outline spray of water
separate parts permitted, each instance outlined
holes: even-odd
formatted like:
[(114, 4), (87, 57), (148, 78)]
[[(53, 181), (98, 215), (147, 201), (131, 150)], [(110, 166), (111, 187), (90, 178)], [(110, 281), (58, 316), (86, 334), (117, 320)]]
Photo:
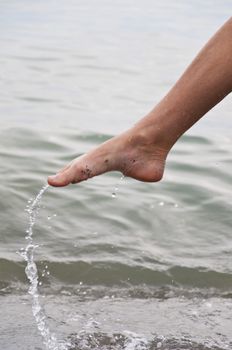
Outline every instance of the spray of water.
[(34, 244), (33, 239), (33, 229), (39, 212), (41, 200), (44, 193), (48, 189), (49, 185), (45, 185), (39, 192), (33, 201), (30, 201), (31, 204), (28, 206), (27, 211), (29, 215), (29, 224), (26, 233), (27, 246), (19, 252), (22, 257), (23, 257), (26, 262), (26, 267), (25, 271), (28, 279), (30, 283), (29, 291), (28, 291), (32, 298), (32, 311), (39, 331), (43, 339), (43, 342), (47, 350), (68, 350), (68, 345), (59, 342), (54, 334), (50, 330), (47, 322), (47, 318), (45, 313), (40, 303), (38, 286), (39, 284), (38, 270), (36, 264), (34, 260), (34, 253), (38, 245)]

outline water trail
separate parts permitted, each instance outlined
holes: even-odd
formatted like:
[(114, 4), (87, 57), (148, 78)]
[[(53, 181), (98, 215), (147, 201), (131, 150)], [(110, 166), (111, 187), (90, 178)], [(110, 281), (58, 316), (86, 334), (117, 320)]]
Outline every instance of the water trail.
[(114, 190), (111, 195), (113, 197), (111, 198), (116, 198), (117, 197), (117, 193), (119, 189), (119, 182), (120, 183), (124, 180), (125, 176), (123, 174), (120, 179), (118, 184), (115, 186)]
[(28, 207), (27, 211), (29, 215), (29, 224), (28, 228), (26, 232), (27, 233), (25, 238), (28, 242), (26, 248), (20, 251), (20, 255), (23, 257), (27, 264), (25, 271), (30, 284), (28, 293), (32, 296), (32, 311), (39, 331), (43, 339), (43, 342), (47, 350), (68, 350), (67, 344), (59, 343), (55, 335), (50, 330), (47, 322), (47, 318), (45, 313), (40, 303), (38, 287), (39, 284), (38, 271), (36, 264), (34, 260), (34, 253), (38, 245), (35, 245), (33, 241), (33, 228), (35, 224), (37, 216), (39, 212), (41, 200), (44, 193), (48, 189), (49, 185), (45, 185), (39, 192), (35, 198)]

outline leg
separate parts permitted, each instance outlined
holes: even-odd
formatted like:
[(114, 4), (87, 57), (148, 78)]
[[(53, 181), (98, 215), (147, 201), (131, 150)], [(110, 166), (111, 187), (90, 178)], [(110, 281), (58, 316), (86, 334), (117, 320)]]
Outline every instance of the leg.
[(197, 56), (171, 90), (151, 112), (130, 129), (122, 134), (113, 138), (86, 154), (74, 160), (56, 175), (48, 177), (48, 183), (53, 186), (65, 186), (71, 183), (76, 183), (112, 170), (120, 171), (125, 175), (143, 181), (158, 181), (162, 178), (166, 159), (168, 153), (179, 137), (228, 94), (232, 91), (232, 17), (223, 26), (210, 40)]

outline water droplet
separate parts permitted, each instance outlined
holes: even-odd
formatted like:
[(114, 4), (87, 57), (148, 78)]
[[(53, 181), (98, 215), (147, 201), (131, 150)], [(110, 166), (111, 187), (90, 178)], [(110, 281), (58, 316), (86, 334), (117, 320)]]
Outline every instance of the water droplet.
[(159, 201), (159, 206), (164, 206), (164, 202), (162, 200), (160, 203)]
[[(112, 194), (112, 198), (116, 198), (118, 190), (119, 190), (119, 184), (117, 184), (114, 189), (113, 193)], [(120, 183), (125, 177), (123, 174), (120, 179)]]

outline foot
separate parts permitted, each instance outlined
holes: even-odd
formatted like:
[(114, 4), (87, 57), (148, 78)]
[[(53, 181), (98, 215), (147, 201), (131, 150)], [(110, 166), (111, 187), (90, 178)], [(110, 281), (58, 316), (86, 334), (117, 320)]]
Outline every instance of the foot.
[(161, 180), (163, 175), (166, 157), (169, 150), (159, 144), (158, 139), (152, 135), (152, 138), (147, 135), (149, 134), (136, 126), (128, 131), (107, 141), (88, 153), (75, 159), (69, 164), (58, 172), (55, 176), (48, 176), (48, 183), (52, 186), (60, 187), (80, 182), (109, 171), (119, 171), (126, 176), (145, 182), (155, 182)]

